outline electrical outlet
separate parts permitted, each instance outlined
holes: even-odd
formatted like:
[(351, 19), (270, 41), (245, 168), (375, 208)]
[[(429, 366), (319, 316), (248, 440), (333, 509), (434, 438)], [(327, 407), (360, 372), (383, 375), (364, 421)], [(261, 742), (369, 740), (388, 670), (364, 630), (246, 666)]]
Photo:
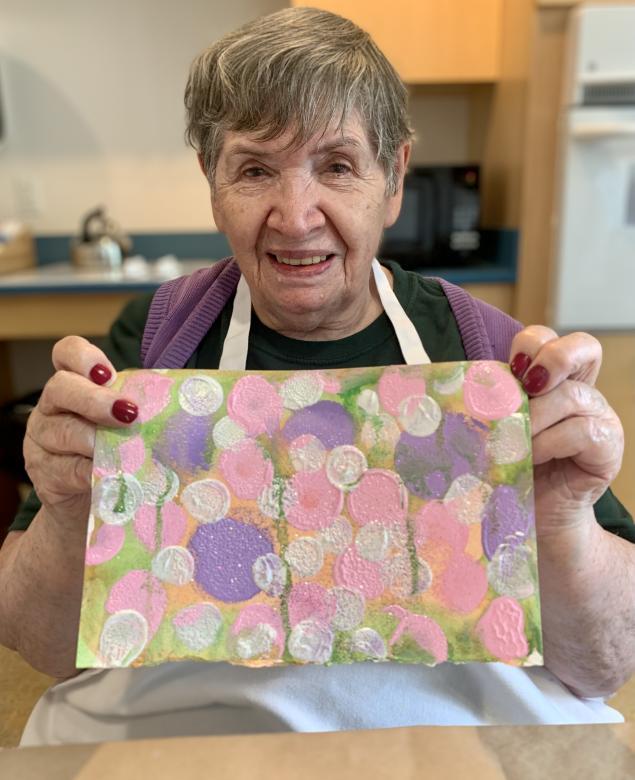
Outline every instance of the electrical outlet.
[(16, 217), (23, 220), (34, 219), (41, 217), (44, 211), (44, 194), (42, 184), (40, 180), (34, 177), (28, 176), (20, 176), (13, 179), (13, 187)]

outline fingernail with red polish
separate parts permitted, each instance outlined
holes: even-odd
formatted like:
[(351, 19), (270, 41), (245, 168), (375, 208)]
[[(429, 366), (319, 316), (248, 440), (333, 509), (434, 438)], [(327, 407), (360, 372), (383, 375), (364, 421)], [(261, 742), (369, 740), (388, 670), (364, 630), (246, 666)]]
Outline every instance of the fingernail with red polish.
[(531, 357), (524, 353), (520, 352), (515, 355), (510, 364), (510, 367), (513, 375), (518, 379), (522, 377), (528, 368), (531, 362)]
[(121, 399), (119, 399), (113, 403), (112, 409), (112, 413), (115, 418), (121, 422), (128, 423), (132, 423), (137, 418), (139, 410), (137, 405), (129, 401)]
[(112, 373), (109, 368), (101, 364), (94, 365), (89, 374), (91, 380), (95, 383), (99, 385), (103, 385), (107, 383), (112, 377)]
[(549, 373), (546, 368), (540, 365), (534, 365), (529, 371), (523, 380), (523, 385), (527, 393), (531, 395), (534, 395), (542, 391), (549, 381)]

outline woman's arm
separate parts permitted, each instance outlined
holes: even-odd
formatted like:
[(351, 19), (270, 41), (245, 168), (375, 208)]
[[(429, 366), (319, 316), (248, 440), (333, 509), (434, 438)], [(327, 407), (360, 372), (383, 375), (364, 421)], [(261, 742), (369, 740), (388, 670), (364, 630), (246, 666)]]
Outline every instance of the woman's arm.
[(25, 532), (9, 534), (0, 552), (0, 642), (18, 651), (36, 668), (53, 676), (69, 676), (76, 672), (74, 661), (90, 500), (92, 460), (96, 426), (123, 427), (134, 420), (138, 411), (136, 406), (105, 386), (114, 378), (115, 369), (100, 349), (78, 337), (68, 337), (54, 345), (53, 362), (56, 371), (43, 390), (39, 403), (30, 416), (24, 446), (25, 466), (43, 506)]
[(517, 334), (512, 344), (512, 368), (529, 392), (532, 427), (536, 509), (545, 665), (579, 696), (604, 696), (612, 693), (635, 672), (635, 547), (603, 530), (594, 519), (593, 506), (616, 476), (621, 465), (624, 443), (621, 422), (594, 385), (601, 365), (601, 344), (587, 334), (575, 333), (560, 338), (548, 328), (533, 325)]

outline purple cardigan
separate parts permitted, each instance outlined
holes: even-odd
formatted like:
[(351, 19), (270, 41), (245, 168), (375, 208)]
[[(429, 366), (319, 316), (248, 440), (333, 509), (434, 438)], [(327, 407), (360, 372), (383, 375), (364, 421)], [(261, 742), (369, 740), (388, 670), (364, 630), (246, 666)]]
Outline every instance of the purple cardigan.
[[(179, 368), (185, 365), (236, 289), (241, 273), (233, 258), (229, 257), (192, 274), (166, 282), (157, 290), (150, 307), (142, 341), (141, 355), (144, 368)], [(521, 327), (520, 323), (492, 306), (472, 297), (461, 288), (442, 279), (438, 279), (455, 317), (468, 360), (508, 360), (511, 341)]]

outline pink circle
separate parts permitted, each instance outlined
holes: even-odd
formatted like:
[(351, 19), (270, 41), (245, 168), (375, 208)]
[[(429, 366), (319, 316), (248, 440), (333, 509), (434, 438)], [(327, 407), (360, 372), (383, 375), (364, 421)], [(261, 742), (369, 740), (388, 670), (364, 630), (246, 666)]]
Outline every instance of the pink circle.
[[(412, 396), (424, 396), (426, 392), (426, 384), (424, 378), (414, 374), (412, 369), (403, 369), (396, 367), (389, 367), (384, 371), (377, 384), (377, 390), (380, 401), (384, 409), (394, 416), (398, 416), (400, 404), (406, 399)], [(410, 370), (410, 375), (404, 373)]]
[(381, 595), (384, 589), (384, 584), (382, 576), (382, 568), (379, 563), (366, 560), (357, 553), (355, 546), (351, 545), (336, 559), (333, 569), (333, 579), (337, 585), (354, 589), (360, 591), (366, 599), (372, 599)]
[(242, 609), (231, 628), (231, 632), (234, 636), (239, 634), (243, 631), (255, 628), (262, 624), (270, 625), (275, 631), (276, 635), (276, 645), (281, 654), (284, 648), (284, 630), (282, 620), (278, 612), (269, 605), (261, 604), (251, 604)]
[[(179, 544), (185, 534), (187, 523), (185, 511), (178, 505), (173, 502), (167, 502), (161, 507), (148, 504), (142, 505), (136, 512), (133, 524), (136, 535), (148, 550), (154, 552), (157, 548), (157, 540), (160, 547), (165, 547)], [(157, 522), (160, 518), (161, 525), (161, 538), (157, 539)]]
[(252, 436), (264, 433), (271, 433), (279, 427), (279, 421), (283, 408), (282, 400), (273, 386), (262, 377), (257, 375), (249, 375), (241, 378), (234, 385), (227, 398), (227, 411), (229, 417), (243, 427), (246, 432)]
[(298, 583), (291, 588), (288, 603), (290, 625), (293, 627), (304, 620), (311, 619), (317, 620), (328, 624), (336, 613), (336, 597), (322, 586), (316, 583)]
[(440, 578), (440, 595), (446, 605), (452, 610), (466, 614), (477, 608), (485, 597), (488, 589), (488, 582), (485, 568), (479, 563), (466, 554), (462, 553), (452, 557)]
[(291, 525), (300, 530), (319, 530), (329, 527), (341, 512), (343, 505), (343, 495), (341, 491), (329, 482), (324, 469), (312, 472), (297, 472), (289, 481), (289, 494), (294, 496), (295, 500), (290, 505), (286, 514), (287, 520)]
[(111, 614), (123, 610), (135, 610), (147, 619), (148, 626), (148, 640), (154, 635), (160, 624), (167, 605), (167, 595), (160, 581), (148, 571), (140, 570), (132, 570), (119, 579), (112, 587), (106, 603), (106, 610)]
[(518, 382), (512, 375), (508, 369), (493, 361), (480, 361), (472, 364), (466, 372), (463, 388), (463, 396), (466, 409), (469, 414), (475, 417), (486, 420), (496, 420), (509, 416), (518, 410), (522, 402), (522, 397)]
[(448, 659), (448, 645), (446, 636), (438, 623), (427, 616), (406, 612), (403, 608), (396, 606), (390, 606), (383, 610), (401, 620), (389, 642), (391, 647), (399, 641), (404, 634), (411, 636), (423, 650), (430, 653), (435, 659), (436, 663), (442, 663)]
[(139, 408), (137, 422), (144, 423), (158, 414), (167, 406), (169, 400), (171, 388), (174, 380), (167, 376), (150, 371), (140, 371), (134, 373), (126, 379), (120, 393), (122, 398), (135, 402)]
[(368, 469), (355, 488), (349, 493), (347, 501), (348, 510), (352, 518), (361, 526), (371, 522), (377, 522), (389, 527), (394, 524), (403, 522), (406, 516), (408, 501), (408, 494), (398, 475), (391, 471), (379, 469)]
[(233, 447), (222, 451), (219, 460), (219, 467), (226, 481), (236, 497), (243, 499), (255, 499), (259, 497), (265, 487), (269, 485), (273, 477), (273, 468), (271, 460), (265, 458), (263, 451), (259, 445), (252, 439), (246, 439)]
[(455, 519), (442, 502), (433, 500), (426, 503), (414, 517), (414, 540), (416, 545), (433, 548), (440, 542), (447, 544), (454, 553), (462, 553), (467, 545), (469, 534), (468, 526), (459, 522)]
[(123, 526), (104, 524), (100, 526), (95, 535), (95, 542), (86, 550), (86, 565), (98, 565), (112, 559), (121, 549), (123, 545), (125, 537), (125, 530)]
[(507, 662), (527, 656), (529, 650), (527, 641), (524, 631), (524, 611), (517, 601), (509, 597), (500, 597), (493, 600), (483, 616), (478, 622), (475, 630), (489, 653), (493, 656)]
[(119, 450), (121, 465), (122, 470), (129, 474), (133, 474), (143, 466), (146, 455), (144, 443), (141, 436), (135, 436), (121, 443)]

